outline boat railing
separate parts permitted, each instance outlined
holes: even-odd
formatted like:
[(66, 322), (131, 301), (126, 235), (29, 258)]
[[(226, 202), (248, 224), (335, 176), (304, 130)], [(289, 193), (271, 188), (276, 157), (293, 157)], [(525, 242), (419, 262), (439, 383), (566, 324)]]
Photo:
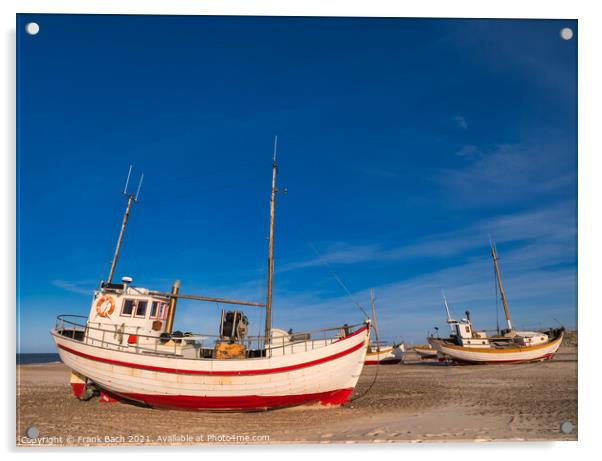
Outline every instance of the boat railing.
[[(186, 346), (192, 346), (196, 353), (205, 350), (213, 349), (217, 342), (229, 340), (218, 335), (186, 333), (181, 335), (177, 334), (150, 335), (143, 332), (141, 327), (122, 324), (109, 326), (100, 322), (90, 322), (86, 316), (63, 314), (57, 317), (55, 330), (61, 335), (94, 346), (117, 350), (156, 355), (165, 355), (192, 358), (210, 358), (201, 356), (188, 357), (185, 352)], [(313, 330), (308, 332), (297, 332), (273, 338), (266, 348), (265, 337), (261, 336), (250, 336), (239, 342), (245, 346), (246, 358), (255, 358), (304, 352), (326, 346), (352, 333), (366, 324), (362, 323), (351, 325), (345, 325), (338, 327)]]
[(374, 347), (380, 346), (381, 347), (390, 347), (397, 346), (403, 343), (403, 341), (386, 340), (382, 340), (380, 341), (370, 341), (370, 345)]

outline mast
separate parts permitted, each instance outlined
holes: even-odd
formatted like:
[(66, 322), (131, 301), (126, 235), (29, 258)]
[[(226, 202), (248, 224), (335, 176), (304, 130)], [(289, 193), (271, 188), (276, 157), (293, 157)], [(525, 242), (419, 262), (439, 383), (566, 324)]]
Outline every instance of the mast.
[(125, 230), (129, 216), (131, 207), (133, 202), (137, 202), (144, 175), (143, 173), (140, 178), (136, 194), (131, 193), (127, 194), (127, 190), (132, 170), (132, 165), (130, 165), (123, 194), (128, 196), (126, 209), (123, 218), (120, 231), (110, 269), (107, 281), (107, 283), (111, 283), (113, 278), (122, 243)]
[(375, 304), (374, 289), (371, 289), (370, 293), (371, 299), (372, 314), (376, 339), (376, 344), (377, 352), (380, 352), (380, 337), (376, 319), (375, 308)]
[(502, 285), (500, 272), (498, 264), (498, 260), (494, 246), (490, 240), (491, 253), (493, 260), (497, 281), (503, 305), (508, 327), (509, 330), (513, 330), (511, 321), (508, 310), (505, 296)]
[(272, 321), (271, 317), (272, 299), (273, 274), (274, 266), (273, 249), (274, 251), (274, 231), (275, 209), (275, 203), (277, 190), (276, 186), (277, 168), (276, 156), (277, 152), (277, 135), (274, 142), (272, 177), (272, 184), (270, 202), (269, 240), (268, 249), (267, 287), (266, 294), (266, 299), (265, 338), (266, 345), (269, 343), (271, 335), (271, 325)]
[(500, 335), (499, 314), (499, 300), (497, 295), (498, 291), (497, 278), (495, 271), (494, 272), (494, 294), (496, 302), (496, 331), (498, 336)]
[(450, 313), (446, 297), (444, 293), (442, 292), (443, 301), (447, 316), (447, 322), (450, 328), (450, 330), (452, 334), (454, 333), (454, 329), (453, 324), (454, 322), (450, 314)]
[(178, 299), (177, 294), (178, 296), (180, 285), (180, 280), (175, 280), (172, 286), (171, 297), (169, 301), (169, 308), (165, 326), (165, 333), (171, 334), (172, 332), (173, 324), (175, 316), (177, 299)]
[(443, 297), (444, 305), (446, 311), (448, 322), (448, 323), (453, 321), (452, 320), (449, 309), (446, 297), (443, 293)]

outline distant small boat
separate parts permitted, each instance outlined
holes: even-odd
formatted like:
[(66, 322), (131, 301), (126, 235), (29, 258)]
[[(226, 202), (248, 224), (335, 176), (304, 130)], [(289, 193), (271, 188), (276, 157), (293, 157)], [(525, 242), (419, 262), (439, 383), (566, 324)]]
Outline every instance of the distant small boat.
[(365, 365), (388, 364), (399, 364), (403, 359), (405, 355), (405, 348), (403, 343), (391, 346), (379, 347), (375, 344), (371, 344), (366, 355)]
[(515, 363), (541, 361), (552, 358), (560, 346), (564, 336), (564, 327), (551, 329), (544, 331), (518, 331), (513, 328), (508, 310), (505, 296), (502, 285), (498, 259), (493, 243), (491, 243), (491, 251), (496, 277), (496, 286), (499, 291), (503, 305), (508, 328), (502, 331), (497, 335), (489, 337), (485, 331), (474, 331), (470, 316), (470, 312), (466, 311), (466, 318), (459, 321), (452, 320), (446, 298), (444, 296), (444, 304), (448, 318), (447, 322), (452, 330), (450, 337), (445, 339), (429, 337), (428, 342), (440, 355), (456, 363), (484, 364), (497, 363)]
[(426, 346), (416, 346), (415, 345), (414, 350), (420, 358), (424, 360), (429, 359), (436, 359), (437, 357), (437, 350), (432, 347), (433, 346), (428, 345)]
[(381, 341), (375, 311), (375, 303), (374, 290), (371, 290), (372, 323), (377, 341), (369, 343), (367, 354), (366, 353), (365, 365), (392, 364), (399, 364), (403, 359), (405, 355), (405, 347), (403, 343), (393, 344), (391, 345)]

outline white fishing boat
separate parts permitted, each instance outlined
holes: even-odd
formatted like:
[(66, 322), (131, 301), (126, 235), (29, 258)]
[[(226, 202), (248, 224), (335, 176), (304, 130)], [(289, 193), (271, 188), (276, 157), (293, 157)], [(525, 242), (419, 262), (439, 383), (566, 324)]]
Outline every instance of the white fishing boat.
[(376, 316), (374, 290), (371, 291), (372, 323), (376, 341), (370, 342), (366, 356), (365, 365), (373, 365), (398, 364), (403, 361), (405, 354), (405, 347), (403, 343), (393, 344), (391, 345), (385, 342), (381, 341)]
[(414, 350), (419, 357), (423, 360), (432, 359), (436, 359), (437, 357), (437, 350), (435, 349), (429, 344), (430, 345), (422, 346), (416, 346), (415, 345)]
[(372, 343), (371, 342), (366, 356), (365, 365), (375, 365), (380, 364), (384, 365), (389, 364), (398, 364), (403, 361), (405, 354), (405, 348), (403, 344), (397, 344), (390, 346), (382, 346)]
[(456, 363), (485, 364), (494, 363), (515, 363), (541, 361), (553, 358), (562, 342), (564, 334), (564, 327), (554, 328), (544, 331), (518, 331), (513, 328), (509, 313), (503, 288), (496, 250), (492, 242), (491, 251), (496, 277), (496, 285), (501, 297), (508, 328), (493, 336), (488, 336), (485, 331), (475, 331), (472, 325), (470, 313), (466, 311), (466, 318), (456, 321), (451, 317), (445, 296), (444, 303), (451, 332), (450, 337), (445, 339), (429, 337), (428, 341), (440, 356)]
[[(274, 152), (271, 193), (266, 302), (260, 303), (181, 294), (179, 281), (175, 281), (170, 292), (162, 292), (134, 286), (130, 277), (123, 277), (121, 283), (113, 283), (114, 272), (131, 206), (137, 201), (140, 185), (135, 195), (126, 193), (130, 174), (124, 192), (129, 197), (108, 278), (94, 293), (88, 316), (61, 315), (51, 333), (62, 361), (72, 370), (71, 384), (74, 394), (79, 397), (98, 391), (111, 398), (141, 403), (152, 407), (197, 410), (221, 410), (252, 411), (307, 404), (341, 405), (348, 400), (356, 385), (364, 364), (370, 332), (370, 322), (304, 333), (294, 333), (272, 328), (272, 280), (274, 267), (273, 252), (277, 164)], [(227, 312), (221, 311), (221, 320), (215, 335), (184, 333), (173, 330), (178, 298), (238, 306)], [(265, 308), (265, 324), (264, 335), (253, 337), (247, 335), (248, 319), (239, 307)]]

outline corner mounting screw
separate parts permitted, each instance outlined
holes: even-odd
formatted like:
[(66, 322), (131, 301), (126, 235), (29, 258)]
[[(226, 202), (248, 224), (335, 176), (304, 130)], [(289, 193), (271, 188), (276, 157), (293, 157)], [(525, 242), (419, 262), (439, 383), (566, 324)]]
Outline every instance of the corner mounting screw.
[(565, 434), (567, 434), (571, 433), (573, 429), (573, 425), (572, 423), (568, 421), (565, 421), (561, 423), (560, 427), (560, 431)]
[(34, 426), (31, 426), (27, 428), (25, 432), (26, 437), (30, 439), (37, 439), (39, 436), (39, 432), (38, 428)]

